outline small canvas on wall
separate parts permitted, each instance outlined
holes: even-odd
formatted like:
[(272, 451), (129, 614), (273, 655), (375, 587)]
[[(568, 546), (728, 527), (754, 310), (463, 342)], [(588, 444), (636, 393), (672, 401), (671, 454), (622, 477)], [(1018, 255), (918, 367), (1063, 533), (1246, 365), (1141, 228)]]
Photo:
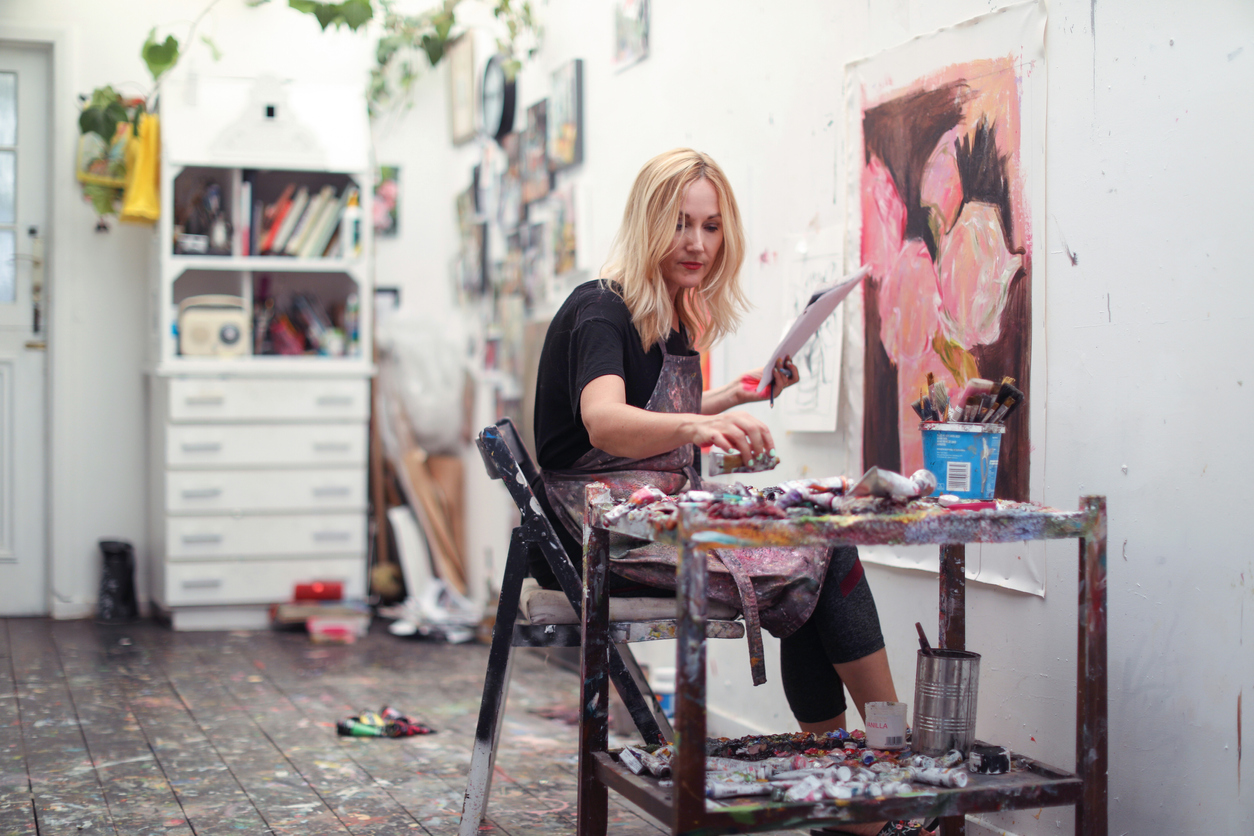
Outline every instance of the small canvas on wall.
[(474, 138), (476, 134), (474, 114), (475, 110), (475, 83), (473, 41), (469, 36), (464, 35), (446, 46), (446, 54), (449, 77), (448, 93), (449, 97), (449, 119), (451, 139), (454, 144), (461, 144)]
[(576, 269), (576, 258), (577, 252), (576, 239), (575, 192), (572, 185), (568, 185), (554, 192), (552, 199), (553, 209), (552, 221), (554, 272), (558, 277)]
[(551, 169), (557, 171), (579, 164), (583, 159), (583, 143), (582, 110), (583, 86), (582, 59), (573, 59), (553, 73), (550, 102), (547, 124), (548, 155)]
[(551, 178), (546, 149), (547, 143), (547, 100), (541, 100), (528, 109), (526, 126), (521, 143), (522, 167), (522, 197), (524, 203), (531, 203), (547, 196), (550, 190)]
[(392, 237), (398, 235), (399, 166), (379, 166), (376, 173), (373, 203), (373, 223), (375, 235)]
[(615, 46), (614, 63), (617, 68), (622, 69), (637, 63), (647, 57), (649, 49), (649, 0), (617, 0), (615, 4)]

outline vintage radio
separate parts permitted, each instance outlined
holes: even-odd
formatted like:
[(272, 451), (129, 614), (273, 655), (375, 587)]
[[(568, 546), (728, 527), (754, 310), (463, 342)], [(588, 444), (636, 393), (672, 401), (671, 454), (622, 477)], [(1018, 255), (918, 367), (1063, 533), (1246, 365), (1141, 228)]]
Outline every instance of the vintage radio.
[(237, 357), (251, 354), (251, 317), (242, 298), (228, 295), (201, 295), (187, 298), (179, 306), (178, 323), (179, 353), (184, 356), (200, 356)]

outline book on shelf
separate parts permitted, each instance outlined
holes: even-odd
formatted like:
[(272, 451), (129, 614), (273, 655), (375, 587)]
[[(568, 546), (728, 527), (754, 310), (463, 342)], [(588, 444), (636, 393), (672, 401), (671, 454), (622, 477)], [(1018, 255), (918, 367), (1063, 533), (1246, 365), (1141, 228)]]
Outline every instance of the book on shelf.
[(317, 229), (310, 237), (301, 255), (305, 257), (325, 257), (327, 253), (334, 234), (338, 229), (346, 207), (351, 199), (357, 194), (357, 188), (348, 185), (342, 192), (338, 201), (331, 204), (321, 220)]
[(293, 230), (283, 250), (284, 254), (290, 256), (299, 256), (310, 233), (318, 223), (326, 207), (334, 201), (335, 190), (333, 186), (327, 184), (315, 195), (310, 198), (308, 204)]
[(252, 183), (247, 180), (243, 180), (240, 185), (236, 215), (235, 229), (239, 237), (238, 246), (239, 255), (245, 256), (250, 255), (252, 223), (251, 217), (252, 209)]
[(308, 188), (302, 185), (296, 192), (291, 204), (276, 232), (268, 252), (272, 254), (281, 254), (284, 250), (287, 242), (304, 212), (310, 199)]
[(281, 227), (285, 221), (291, 209), (295, 184), (289, 184), (283, 191), (278, 199), (264, 210), (263, 220), (266, 232), (260, 246), (257, 250), (257, 254), (265, 254), (271, 250)]

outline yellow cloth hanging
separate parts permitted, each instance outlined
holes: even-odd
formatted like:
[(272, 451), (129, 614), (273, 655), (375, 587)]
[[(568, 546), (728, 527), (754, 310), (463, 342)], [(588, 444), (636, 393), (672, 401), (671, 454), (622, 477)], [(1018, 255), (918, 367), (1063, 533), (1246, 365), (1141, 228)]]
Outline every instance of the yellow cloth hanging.
[(159, 184), (160, 135), (158, 115), (145, 113), (139, 116), (138, 137), (132, 138), (126, 149), (126, 182), (119, 216), (122, 221), (153, 224), (160, 215)]

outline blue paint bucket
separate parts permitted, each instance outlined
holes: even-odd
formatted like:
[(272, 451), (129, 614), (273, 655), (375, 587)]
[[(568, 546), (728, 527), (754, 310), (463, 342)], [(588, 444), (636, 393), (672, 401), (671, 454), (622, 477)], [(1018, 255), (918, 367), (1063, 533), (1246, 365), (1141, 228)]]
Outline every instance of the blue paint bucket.
[(997, 424), (948, 422), (944, 423), (924, 422), (921, 426), (925, 467), (936, 475), (938, 484), (935, 494), (951, 494), (963, 499), (993, 499), (996, 481), (1001, 441), (1006, 426)]

